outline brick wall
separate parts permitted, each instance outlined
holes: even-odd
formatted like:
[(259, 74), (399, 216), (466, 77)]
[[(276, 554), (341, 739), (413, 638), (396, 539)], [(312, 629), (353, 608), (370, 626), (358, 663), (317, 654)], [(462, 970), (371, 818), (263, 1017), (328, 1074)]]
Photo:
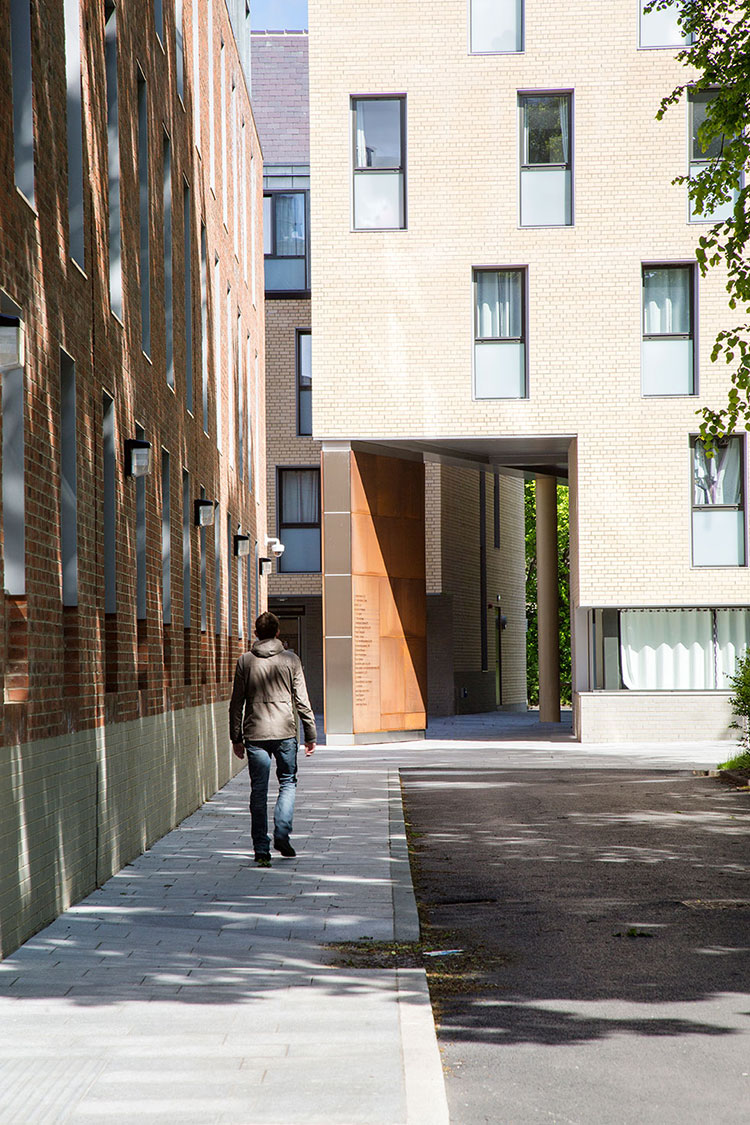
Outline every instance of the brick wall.
[[(36, 208), (14, 188), (10, 114), (0, 124), (0, 290), (20, 308), (26, 331), (25, 406), (26, 595), (22, 606), (5, 598), (0, 656), (6, 675), (1, 762), (28, 761), (26, 746), (33, 745), (38, 759), (47, 743), (55, 749), (59, 799), (72, 816), (104, 817), (104, 809), (73, 810), (96, 791), (86, 783), (78, 790), (78, 745), (118, 741), (120, 724), (142, 723), (141, 762), (169, 759), (171, 734), (187, 727), (202, 737), (199, 713), (225, 704), (238, 651), (238, 562), (227, 549), (227, 513), (255, 542), (265, 536), (264, 451), (264, 356), (261, 153), (247, 93), (224, 7), (215, 5), (212, 48), (218, 59), (220, 41), (225, 42), (227, 138), (238, 138), (238, 160), (227, 157), (227, 224), (222, 213), (221, 93), (219, 67), (215, 66), (215, 188), (211, 187), (206, 5), (200, 4), (201, 27), (191, 27), (193, 5), (185, 5), (185, 95), (177, 94), (174, 9), (165, 7), (164, 45), (158, 42), (150, 10), (117, 5), (118, 82), (123, 296), (122, 320), (109, 311), (109, 228), (103, 7), (87, 0), (81, 10), (86, 273), (70, 259), (67, 243), (67, 154), (62, 6), (46, 2), (34, 6), (32, 24)], [(61, 595), (60, 348), (75, 362), (77, 387), (78, 606), (63, 609)], [(207, 631), (200, 630), (199, 531), (191, 525), (190, 630), (183, 630), (182, 469), (190, 472), (191, 506), (201, 487), (217, 503), (221, 528), (222, 628), (217, 638), (214, 629), (215, 558), (212, 528), (206, 536)], [(118, 807), (122, 825), (153, 802), (165, 813), (149, 819), (144, 838), (163, 832), (207, 795), (204, 783), (180, 782), (180, 799), (172, 801), (157, 788), (170, 769), (153, 775), (132, 763), (99, 796)], [(102, 410), (103, 391), (115, 401), (116, 619), (104, 620)], [(151, 343), (148, 357), (142, 352), (137, 87), (139, 69), (146, 81), (148, 126)], [(146, 618), (136, 622), (136, 482), (124, 474), (122, 450), (140, 424), (152, 445), (153, 470), (145, 480)], [(167, 386), (162, 155), (165, 135), (171, 140), (175, 389)], [(42, 814), (45, 771), (13, 768), (11, 814), (23, 835), (40, 833), (55, 848)], [(161, 449), (170, 453), (172, 623), (162, 624)], [(90, 869), (80, 872), (41, 850), (35, 866), (56, 865), (75, 890), (39, 890), (44, 911), (91, 886)], [(193, 404), (187, 409), (184, 185), (189, 185)], [(241, 350), (245, 426), (251, 413), (256, 467), (251, 489), (247, 464), (239, 466), (238, 346)], [(11, 102), (8, 6), (0, 39), (0, 89), (6, 106)], [(14, 902), (19, 884), (7, 845), (0, 870), (0, 902)], [(206, 768), (217, 784), (227, 776), (223, 735), (198, 751), (225, 765)], [(201, 333), (201, 222), (206, 228), (207, 332)], [(113, 826), (112, 855), (132, 856), (138, 835), (128, 829), (120, 846)], [(207, 359), (208, 424), (204, 433), (202, 401), (203, 348)], [(247, 569), (255, 564), (242, 560), (244, 633), (249, 615)], [(255, 180), (243, 190), (240, 181), (255, 154)], [(19, 666), (27, 668), (28, 690), (14, 692)], [(231, 287), (232, 340), (227, 339), (226, 287)], [(21, 936), (33, 917), (15, 927), (3, 911), (3, 924)], [(105, 684), (105, 635), (109, 636), (109, 685)], [(198, 74), (194, 68), (193, 37), (199, 38)], [(36, 894), (33, 870), (22, 890)], [(217, 255), (221, 284), (212, 284)], [(229, 582), (233, 617), (228, 622)]]

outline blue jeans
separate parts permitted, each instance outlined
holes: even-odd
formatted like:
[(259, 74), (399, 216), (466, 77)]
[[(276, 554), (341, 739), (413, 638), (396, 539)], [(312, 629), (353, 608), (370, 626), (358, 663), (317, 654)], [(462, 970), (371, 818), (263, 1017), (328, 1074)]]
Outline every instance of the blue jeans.
[(292, 829), (297, 780), (297, 738), (290, 737), (278, 740), (262, 740), (254, 743), (245, 742), (251, 785), (250, 803), (252, 839), (255, 855), (270, 855), (267, 807), (269, 779), (272, 758), (276, 759), (276, 773), (279, 784), (279, 792), (274, 811), (274, 835), (276, 839), (287, 840)]

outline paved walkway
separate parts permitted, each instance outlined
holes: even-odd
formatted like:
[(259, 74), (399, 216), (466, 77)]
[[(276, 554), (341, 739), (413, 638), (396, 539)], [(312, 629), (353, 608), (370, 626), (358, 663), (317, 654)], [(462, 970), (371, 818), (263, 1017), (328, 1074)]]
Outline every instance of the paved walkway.
[(255, 869), (249, 840), (248, 781), (244, 771), (195, 814), (83, 902), (68, 911), (0, 965), (0, 1122), (4, 1125), (71, 1122), (285, 1125), (442, 1125), (448, 1121), (441, 1069), (424, 975), (421, 970), (344, 970), (327, 965), (322, 943), (369, 938), (384, 940), (416, 938), (418, 931), (404, 838), (398, 782), (399, 765), (588, 766), (710, 767), (725, 755), (727, 744), (666, 746), (580, 747), (560, 731), (553, 737), (530, 716), (476, 716), (432, 723), (428, 742), (377, 747), (319, 748), (313, 760), (302, 762), (294, 839), (299, 855), (294, 861), (275, 858), (271, 870)]

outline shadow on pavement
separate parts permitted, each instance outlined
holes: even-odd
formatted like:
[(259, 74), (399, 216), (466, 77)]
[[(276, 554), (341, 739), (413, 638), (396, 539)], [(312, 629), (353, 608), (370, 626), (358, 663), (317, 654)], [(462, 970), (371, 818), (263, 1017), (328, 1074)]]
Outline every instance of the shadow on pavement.
[[(450, 934), (451, 944), (486, 955), (491, 968), (464, 982), (433, 987), (442, 1039), (510, 1044), (567, 1044), (624, 1034), (656, 1037), (693, 1035), (734, 1036), (747, 1029), (750, 946), (750, 888), (748, 884), (748, 797), (709, 779), (676, 772), (604, 770), (487, 770), (479, 769), (402, 769), (415, 887), (424, 926)], [(712, 1002), (732, 996), (730, 1007), (712, 1008)]]

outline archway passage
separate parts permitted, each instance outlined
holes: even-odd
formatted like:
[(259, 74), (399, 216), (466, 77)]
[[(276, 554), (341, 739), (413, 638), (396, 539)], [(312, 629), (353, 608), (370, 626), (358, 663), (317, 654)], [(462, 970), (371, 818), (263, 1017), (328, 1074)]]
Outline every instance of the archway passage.
[[(411, 738), (425, 730), (428, 709), (439, 715), (506, 708), (526, 711), (525, 636), (526, 631), (523, 480), (533, 474), (550, 480), (553, 493), (557, 476), (567, 478), (569, 437), (522, 442), (517, 439), (444, 442), (323, 443), (324, 660), (326, 733), (330, 743), (381, 741), (387, 738)], [(545, 687), (559, 718), (559, 678), (550, 673), (554, 660), (544, 664)], [(542, 537), (543, 549), (551, 555), (542, 568), (557, 573), (556, 531), (551, 539)], [(556, 626), (543, 600), (541, 625), (553, 650)]]

